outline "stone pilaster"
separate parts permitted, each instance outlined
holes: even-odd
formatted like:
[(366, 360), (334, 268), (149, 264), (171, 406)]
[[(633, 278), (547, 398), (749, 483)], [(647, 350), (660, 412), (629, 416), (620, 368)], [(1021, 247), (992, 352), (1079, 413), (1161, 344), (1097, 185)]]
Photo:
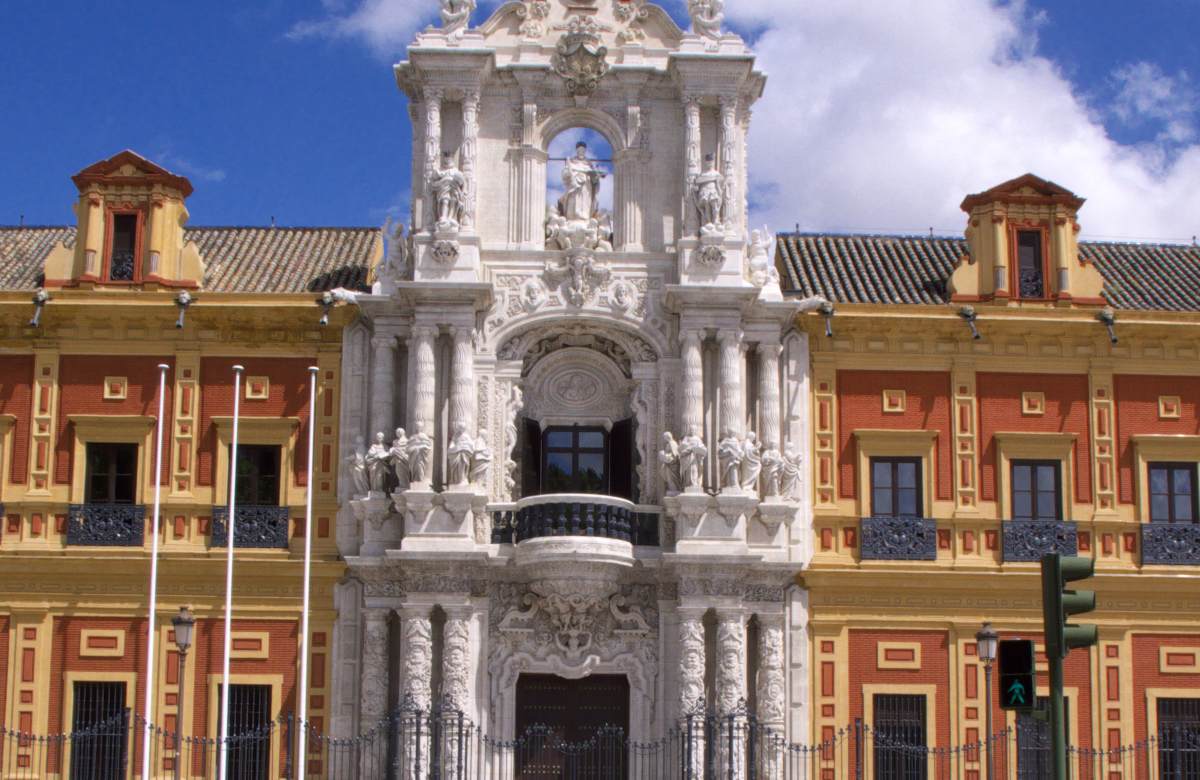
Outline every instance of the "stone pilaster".
[(361, 726), (364, 731), (372, 728), (386, 716), (389, 669), (389, 642), (388, 623), (389, 609), (370, 608), (363, 610), (363, 624), (361, 667)]
[(477, 176), (476, 172), (478, 136), (478, 112), (480, 96), (478, 90), (469, 90), (465, 93), (462, 103), (463, 131), (460, 153), (460, 166), (467, 183), (466, 201), (462, 226), (464, 230), (472, 230), (475, 225), (477, 202)]
[(679, 710), (681, 719), (680, 726), (685, 741), (683, 760), (688, 769), (684, 776), (693, 777), (703, 777), (705, 749), (704, 740), (703, 712), (705, 708), (705, 635), (703, 623), (703, 608), (679, 609)]
[[(740, 610), (717, 609), (716, 686), (716, 709), (721, 718), (717, 738), (717, 750), (721, 775), (732, 780), (740, 780), (744, 775), (745, 753), (745, 740), (737, 738), (744, 732), (746, 689), (746, 635), (744, 615)], [(735, 730), (731, 736), (729, 729)]]
[(427, 604), (405, 606), (399, 610), (402, 636), (402, 706), (411, 712), (409, 716), (423, 724), (420, 729), (412, 728), (405, 736), (401, 775), (406, 780), (415, 780), (426, 777), (430, 749), (429, 736), (430, 714), (432, 707), (432, 676), (433, 648), (431, 618), (432, 606)]
[(371, 407), (369, 439), (376, 433), (382, 432), (390, 439), (395, 421), (394, 398), (396, 379), (395, 366), (397, 339), (393, 334), (379, 333), (374, 336), (371, 341), (373, 351), (371, 389)]
[(721, 172), (724, 179), (725, 209), (725, 230), (737, 234), (740, 226), (740, 211), (737, 190), (738, 166), (738, 146), (737, 99), (733, 95), (720, 98), (720, 110)]
[[(685, 180), (684, 185), (685, 199), (689, 201), (694, 179), (701, 171), (701, 116), (700, 97), (693, 95), (685, 95), (683, 102), (685, 126)], [(693, 236), (699, 228), (698, 217), (690, 201), (685, 203), (684, 235)]]
[(423, 102), (425, 111), (424, 124), (425, 147), (424, 152), (424, 174), (425, 196), (427, 200), (426, 215), (426, 227), (432, 230), (436, 212), (432, 195), (429, 190), (429, 184), (438, 168), (441, 150), (442, 129), (441, 118), (442, 103), (444, 99), (444, 91), (439, 88), (426, 88), (423, 93)]

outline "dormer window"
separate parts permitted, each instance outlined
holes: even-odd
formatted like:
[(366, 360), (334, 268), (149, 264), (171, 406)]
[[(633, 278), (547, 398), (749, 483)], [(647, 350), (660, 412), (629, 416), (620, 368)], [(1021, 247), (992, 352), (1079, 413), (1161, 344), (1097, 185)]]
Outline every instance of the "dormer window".
[(127, 282), (135, 281), (139, 232), (139, 215), (135, 213), (113, 213), (112, 218), (106, 281)]
[(1016, 230), (1016, 267), (1018, 296), (1023, 299), (1043, 299), (1047, 297), (1043, 246), (1043, 234), (1041, 230)]

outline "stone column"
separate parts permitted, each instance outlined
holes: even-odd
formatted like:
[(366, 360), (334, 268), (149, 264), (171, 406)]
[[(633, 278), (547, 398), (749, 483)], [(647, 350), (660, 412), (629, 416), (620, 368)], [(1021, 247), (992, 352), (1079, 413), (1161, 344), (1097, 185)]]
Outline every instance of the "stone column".
[(460, 168), (467, 182), (466, 202), (462, 226), (464, 230), (474, 229), (477, 203), (477, 190), (476, 161), (477, 155), (479, 94), (478, 90), (467, 90), (462, 101), (463, 131), (460, 153)]
[[(784, 640), (784, 614), (766, 615), (758, 614), (758, 667), (756, 687), (758, 721), (774, 735), (784, 738), (785, 714), (787, 703), (784, 661), (785, 657)], [(765, 751), (760, 760), (760, 777), (774, 779), (782, 776), (784, 757), (775, 752)]]
[(423, 426), (425, 434), (432, 435), (435, 412), (435, 389), (436, 369), (434, 349), (434, 341), (437, 332), (435, 328), (428, 326), (418, 326), (413, 329), (410, 345), (410, 353), (413, 366), (410, 380), (412, 413), (411, 426), (414, 431)]
[[(361, 687), (362, 695), (360, 715), (360, 733), (369, 733), (386, 717), (389, 686), (389, 642), (388, 619), (390, 610), (373, 608), (363, 610), (364, 627), (363, 631), (361, 663)], [(386, 757), (368, 749), (360, 758), (360, 772), (363, 777), (374, 777), (383, 776), (386, 766)]]
[(763, 449), (780, 449), (782, 440), (781, 395), (779, 373), (782, 346), (777, 343), (760, 343), (758, 347), (759, 369), (760, 435)]
[(396, 336), (385, 333), (377, 333), (371, 340), (373, 351), (373, 361), (371, 387), (371, 406), (370, 423), (371, 427), (367, 440), (372, 441), (375, 433), (383, 432), (390, 442), (395, 421), (394, 401), (396, 377), (395, 370)]
[(403, 780), (420, 780), (426, 777), (430, 750), (429, 734), (431, 730), (433, 646), (430, 605), (408, 605), (399, 610), (402, 634), (402, 706), (404, 710), (401, 731), (403, 736), (402, 755), (399, 764)]
[(452, 327), (450, 331), (453, 341), (449, 417), (451, 436), (460, 422), (471, 436), (475, 436), (476, 385), (474, 371), (474, 360), (473, 329), (468, 327)]
[(683, 334), (682, 356), (683, 362), (683, 397), (680, 436), (688, 436), (693, 429), (701, 436), (703, 432), (703, 360), (701, 348), (702, 335), (700, 331), (690, 330)]
[(737, 191), (738, 134), (737, 127), (737, 99), (733, 96), (720, 97), (721, 133), (721, 170), (724, 178), (725, 198), (725, 223), (727, 231), (737, 231), (740, 224)]
[(693, 236), (699, 228), (699, 217), (691, 201), (691, 193), (693, 180), (701, 171), (701, 128), (700, 97), (695, 95), (686, 95), (684, 99), (686, 177), (684, 185), (685, 199), (684, 235)]
[(424, 193), (427, 200), (426, 225), (431, 231), (436, 217), (436, 208), (429, 185), (439, 165), (442, 139), (441, 114), (444, 91), (438, 88), (424, 88), (423, 99), (425, 111), (424, 132), (425, 145), (424, 174)]
[(746, 740), (746, 715), (744, 708), (746, 697), (746, 649), (744, 616), (739, 610), (717, 609), (716, 680), (716, 709), (719, 721), (716, 737), (720, 777), (740, 780), (744, 775)]
[(703, 778), (705, 749), (704, 735), (705, 685), (705, 640), (702, 608), (680, 608), (679, 613), (679, 695), (680, 727), (684, 740), (683, 764), (689, 769), (685, 773), (686, 777)]
[(643, 251), (642, 235), (643, 231), (642, 174), (644, 166), (641, 149), (627, 149), (616, 153), (616, 208), (619, 218), (616, 228), (615, 244), (620, 251), (633, 252)]
[(460, 761), (465, 758), (460, 749), (468, 745), (469, 725), (473, 720), (471, 637), (471, 609), (467, 607), (445, 607), (446, 617), (443, 631), (442, 664), (441, 734), (443, 765), (452, 777), (460, 776)]
[(744, 405), (742, 383), (742, 334), (737, 330), (724, 330), (719, 333), (720, 353), (720, 383), (721, 387), (720, 422), (721, 436), (726, 431), (739, 438), (744, 434)]

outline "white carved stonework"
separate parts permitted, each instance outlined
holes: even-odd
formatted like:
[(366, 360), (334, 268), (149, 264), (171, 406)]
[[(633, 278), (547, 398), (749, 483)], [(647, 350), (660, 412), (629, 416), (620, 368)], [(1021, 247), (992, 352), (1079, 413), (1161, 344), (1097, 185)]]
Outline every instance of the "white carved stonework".
[(740, 612), (727, 612), (718, 610), (716, 654), (716, 701), (718, 712), (725, 714), (734, 712), (745, 702), (745, 658), (746, 654), (744, 617)]
[(599, 286), (610, 278), (611, 271), (592, 250), (584, 248), (570, 250), (560, 261), (547, 261), (545, 268), (545, 275), (553, 284), (561, 284), (564, 297), (574, 307), (582, 307), (593, 299)]
[(442, 667), (442, 708), (449, 711), (467, 711), (470, 705), (471, 677), (471, 625), (469, 612), (460, 608), (448, 610), (443, 632)]
[(688, 10), (691, 18), (693, 32), (707, 38), (718, 38), (721, 34), (721, 29), (724, 19), (724, 0), (688, 0)]
[(612, 423), (629, 417), (631, 383), (611, 360), (596, 352), (582, 347), (570, 347), (552, 353), (534, 366), (526, 383), (529, 389), (524, 398), (526, 416), (540, 421), (565, 423), (571, 420)]
[(365, 623), (363, 635), (362, 670), (362, 694), (361, 721), (370, 727), (379, 722), (387, 712), (388, 670), (389, 665), (388, 638), (388, 609), (370, 609), (365, 611)]
[(784, 667), (785, 659), (784, 636), (784, 615), (759, 615), (758, 643), (757, 716), (762, 723), (776, 727), (784, 722), (786, 703), (786, 684)]
[(468, 26), (471, 13), (476, 9), (476, 0), (441, 0), (442, 7), (441, 11), (442, 25), (445, 31), (450, 34), (459, 33)]
[(575, 15), (571, 17), (565, 25), (556, 25), (555, 29), (565, 30), (564, 34), (557, 43), (553, 64), (554, 71), (565, 81), (568, 92), (573, 95), (586, 96), (595, 92), (600, 85), (600, 81), (609, 71), (611, 66), (607, 61), (608, 49), (602, 43), (601, 33), (611, 31), (610, 27), (597, 22), (592, 16)]

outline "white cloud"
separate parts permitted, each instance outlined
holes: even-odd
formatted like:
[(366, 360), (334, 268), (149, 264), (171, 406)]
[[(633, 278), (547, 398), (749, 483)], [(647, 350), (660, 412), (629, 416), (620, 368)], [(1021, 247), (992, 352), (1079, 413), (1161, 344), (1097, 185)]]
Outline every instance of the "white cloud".
[(298, 22), (287, 33), (288, 38), (295, 40), (317, 37), (363, 39), (378, 56), (388, 57), (398, 54), (422, 25), (436, 18), (438, 3), (419, 0), (360, 0), (352, 10), (346, 11), (347, 5), (343, 0), (322, 0), (322, 5), (330, 15), (323, 19)]
[(770, 75), (766, 95), (756, 108), (751, 139), (752, 199), (757, 221), (768, 220), (777, 229), (853, 230), (961, 232), (965, 217), (957, 207), (963, 197), (1029, 171), (1055, 181), (1089, 199), (1081, 215), (1085, 234), (1108, 237), (1187, 238), (1200, 230), (1200, 145), (1180, 145), (1181, 132), (1169, 126), (1181, 118), (1167, 110), (1184, 81), (1164, 79), (1160, 72), (1136, 70), (1125, 80), (1130, 91), (1129, 110), (1158, 121), (1175, 147), (1167, 152), (1160, 143), (1125, 147), (1109, 137), (1097, 113), (1049, 58), (1037, 55), (1031, 42), (1041, 21), (1020, 4), (997, 5), (987, 0), (913, 0), (884, 3), (871, 0), (740, 0), (726, 4), (732, 24), (754, 32), (760, 68)]
[(164, 149), (153, 155), (153, 161), (168, 169), (182, 174), (194, 180), (209, 182), (223, 182), (227, 177), (227, 173), (224, 169), (207, 167), (195, 163), (174, 153), (168, 149)]
[(1170, 77), (1155, 63), (1142, 61), (1122, 66), (1114, 70), (1112, 79), (1118, 89), (1112, 108), (1113, 114), (1126, 124), (1135, 127), (1150, 124), (1160, 124), (1157, 141), (1165, 145), (1187, 143), (1197, 136), (1194, 122), (1195, 104), (1198, 97), (1185, 71)]

